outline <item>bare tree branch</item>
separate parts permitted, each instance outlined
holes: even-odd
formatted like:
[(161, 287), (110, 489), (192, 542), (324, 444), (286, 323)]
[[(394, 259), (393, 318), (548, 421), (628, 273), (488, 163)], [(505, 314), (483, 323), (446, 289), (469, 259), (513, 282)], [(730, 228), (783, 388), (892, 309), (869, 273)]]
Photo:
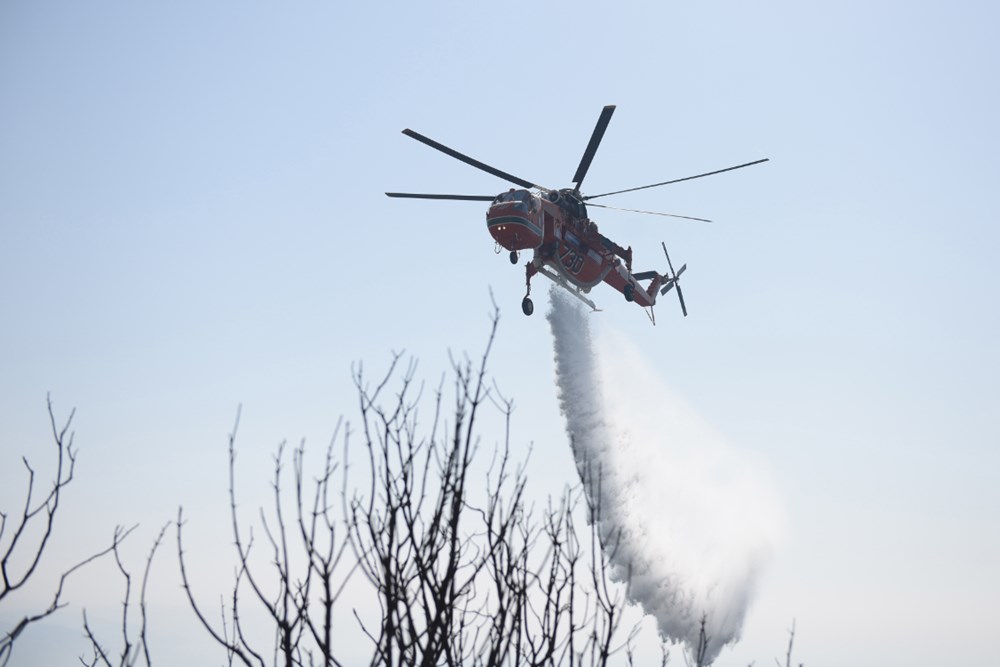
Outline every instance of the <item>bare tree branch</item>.
[[(147, 557), (140, 588), (139, 603), (140, 624), (138, 632), (134, 638), (128, 629), (130, 616), (129, 609), (131, 602), (131, 576), (121, 559), (117, 543), (113, 548), (114, 557), (119, 570), (125, 581), (125, 592), (122, 602), (121, 633), (123, 646), (118, 663), (119, 667), (134, 667), (142, 659), (147, 667), (152, 665), (148, 643), (148, 616), (146, 592), (153, 559), (171, 523), (167, 522), (160, 530)], [(112, 667), (108, 652), (100, 643), (88, 622), (86, 610), (83, 610), (83, 621), (85, 634), (90, 642), (93, 655), (92, 661), (88, 663), (81, 657), (81, 663), (92, 666), (102, 664)], [(116, 537), (121, 531), (120, 527), (115, 530)]]
[[(24, 586), (36, 572), (52, 533), (64, 489), (72, 481), (75, 468), (76, 452), (73, 448), (73, 435), (69, 431), (75, 411), (71, 411), (64, 425), (60, 428), (55, 417), (51, 397), (47, 397), (47, 406), (50, 424), (57, 453), (56, 471), (48, 493), (33, 503), (35, 487), (35, 472), (25, 457), (21, 459), (29, 475), (23, 508), (10, 536), (10, 540), (4, 545), (3, 538), (8, 526), (8, 515), (0, 511), (0, 604), (11, 594)], [(0, 637), (0, 667), (5, 667), (10, 660), (15, 642), (29, 626), (50, 616), (65, 605), (62, 596), (66, 582), (70, 575), (91, 562), (115, 550), (135, 527), (125, 530), (117, 528), (110, 546), (82, 560), (62, 573), (49, 606), (41, 611), (23, 617)], [(36, 525), (42, 534), (34, 544), (24, 541)], [(14, 564), (15, 557), (19, 560), (26, 558), (27, 564), (18, 569)]]
[[(340, 634), (353, 629), (370, 642), (372, 667), (607, 665), (612, 657), (623, 652), (630, 661), (637, 628), (620, 637), (625, 601), (625, 587), (611, 581), (608, 557), (618, 545), (598, 532), (599, 506), (583, 505), (583, 491), (571, 489), (541, 512), (525, 506), (526, 468), (512, 460), (510, 439), (513, 404), (488, 377), (487, 366), (500, 316), (494, 308), (487, 346), (478, 362), (452, 356), (451, 384), (440, 383), (434, 392), (429, 431), (419, 428), (425, 388), (416, 378), (416, 363), (395, 352), (385, 373), (370, 381), (359, 363), (352, 370), (360, 417), (356, 432), (339, 422), (316, 477), (308, 479), (304, 442), (292, 451), (292, 492), (287, 493), (286, 445), (280, 444), (273, 459), (271, 508), (257, 512), (268, 548), (267, 568), (252, 569), (253, 532), (246, 541), (237, 513), (235, 486), (235, 431), (229, 438), (229, 504), (238, 568), (228, 623), (224, 608), (221, 632), (208, 623), (193, 597), (180, 540), (183, 523), (178, 513), (178, 549), (183, 584), (194, 613), (230, 659), (246, 665), (265, 665), (260, 653), (249, 646), (240, 617), (239, 588), (245, 582), (274, 630), (274, 664), (341, 666), (335, 654), (335, 607), (355, 571), (361, 571), (358, 585), (371, 585), (379, 614), (371, 618), (352, 608), (355, 625), (340, 629)], [(497, 409), (504, 426), (481, 478), (477, 461), (481, 452), (480, 420), (483, 407)], [(340, 518), (331, 515), (330, 485), (338, 471), (342, 474)], [(580, 541), (573, 516), (586, 509), (590, 548)], [(349, 465), (353, 434), (361, 438), (361, 462)], [(334, 443), (343, 439), (343, 456), (336, 461)], [(294, 520), (285, 505), (294, 502)]]

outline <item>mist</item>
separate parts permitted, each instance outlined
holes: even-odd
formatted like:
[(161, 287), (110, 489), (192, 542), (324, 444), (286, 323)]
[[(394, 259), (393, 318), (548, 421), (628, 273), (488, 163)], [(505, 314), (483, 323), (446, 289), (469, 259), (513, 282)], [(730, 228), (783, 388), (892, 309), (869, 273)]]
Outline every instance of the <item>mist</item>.
[(724, 646), (737, 642), (758, 581), (781, 532), (782, 512), (765, 469), (748, 455), (727, 444), (651, 371), (637, 348), (621, 335), (601, 332), (598, 344), (590, 327), (590, 315), (560, 290), (552, 289), (548, 317), (553, 335), (559, 400), (576, 463), (589, 503), (601, 511), (595, 522), (612, 567), (612, 579), (627, 583), (629, 600), (655, 619), (662, 640), (681, 644), (690, 655), (697, 649), (702, 618), (707, 632), (707, 663), (713, 662)]

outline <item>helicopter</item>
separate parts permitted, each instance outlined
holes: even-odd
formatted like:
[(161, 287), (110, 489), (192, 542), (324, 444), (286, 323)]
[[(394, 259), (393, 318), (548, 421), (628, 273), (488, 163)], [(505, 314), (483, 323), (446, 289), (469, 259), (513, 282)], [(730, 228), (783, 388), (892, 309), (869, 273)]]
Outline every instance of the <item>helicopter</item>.
[(767, 158), (705, 173), (627, 189), (593, 195), (582, 195), (581, 187), (616, 107), (608, 104), (602, 111), (572, 180), (573, 187), (550, 189), (498, 169), (468, 156), (410, 129), (404, 129), (402, 133), (447, 155), (518, 186), (496, 195), (475, 195), (385, 192), (388, 197), (400, 198), (491, 202), (486, 214), (487, 228), (497, 245), (497, 253), (506, 248), (511, 263), (517, 265), (521, 252), (532, 250), (532, 256), (525, 266), (526, 293), (521, 304), (523, 314), (530, 316), (535, 308), (531, 299), (531, 282), (534, 275), (542, 274), (596, 311), (598, 306), (587, 296), (595, 285), (604, 282), (623, 294), (625, 300), (645, 308), (655, 325), (652, 310), (658, 295), (664, 295), (672, 289), (676, 292), (684, 317), (688, 315), (679, 280), (687, 267), (686, 263), (675, 271), (664, 243), (660, 243), (667, 259), (668, 272), (662, 274), (656, 271), (632, 272), (632, 246), (623, 247), (600, 233), (596, 223), (588, 217), (587, 206), (706, 222), (712, 222), (703, 218), (621, 208), (591, 203), (594, 199), (701, 178), (763, 163)]

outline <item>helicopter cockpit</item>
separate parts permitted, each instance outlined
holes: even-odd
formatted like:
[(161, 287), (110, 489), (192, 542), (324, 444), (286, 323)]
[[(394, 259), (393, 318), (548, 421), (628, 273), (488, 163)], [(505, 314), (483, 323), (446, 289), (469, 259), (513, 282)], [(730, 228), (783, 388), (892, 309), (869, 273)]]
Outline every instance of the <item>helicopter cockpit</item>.
[(537, 211), (540, 205), (537, 197), (527, 190), (518, 190), (512, 189), (508, 191), (500, 194), (492, 201), (492, 206), (503, 204), (514, 203), (514, 210), (521, 210), (529, 212), (533, 212)]

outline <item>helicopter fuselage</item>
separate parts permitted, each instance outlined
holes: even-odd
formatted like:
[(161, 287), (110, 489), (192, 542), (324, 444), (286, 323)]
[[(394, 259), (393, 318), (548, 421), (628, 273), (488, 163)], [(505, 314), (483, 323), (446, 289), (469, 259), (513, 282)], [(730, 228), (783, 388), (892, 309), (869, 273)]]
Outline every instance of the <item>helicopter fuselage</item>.
[(552, 191), (542, 195), (523, 189), (512, 189), (497, 196), (486, 213), (487, 228), (498, 245), (515, 254), (532, 249), (534, 255), (527, 267), (528, 278), (548, 267), (554, 270), (563, 281), (585, 293), (600, 282), (604, 281), (642, 306), (653, 306), (660, 280), (650, 289), (641, 289), (630, 271), (631, 249), (624, 249), (599, 233), (597, 225), (587, 217), (585, 205), (568, 191)]

